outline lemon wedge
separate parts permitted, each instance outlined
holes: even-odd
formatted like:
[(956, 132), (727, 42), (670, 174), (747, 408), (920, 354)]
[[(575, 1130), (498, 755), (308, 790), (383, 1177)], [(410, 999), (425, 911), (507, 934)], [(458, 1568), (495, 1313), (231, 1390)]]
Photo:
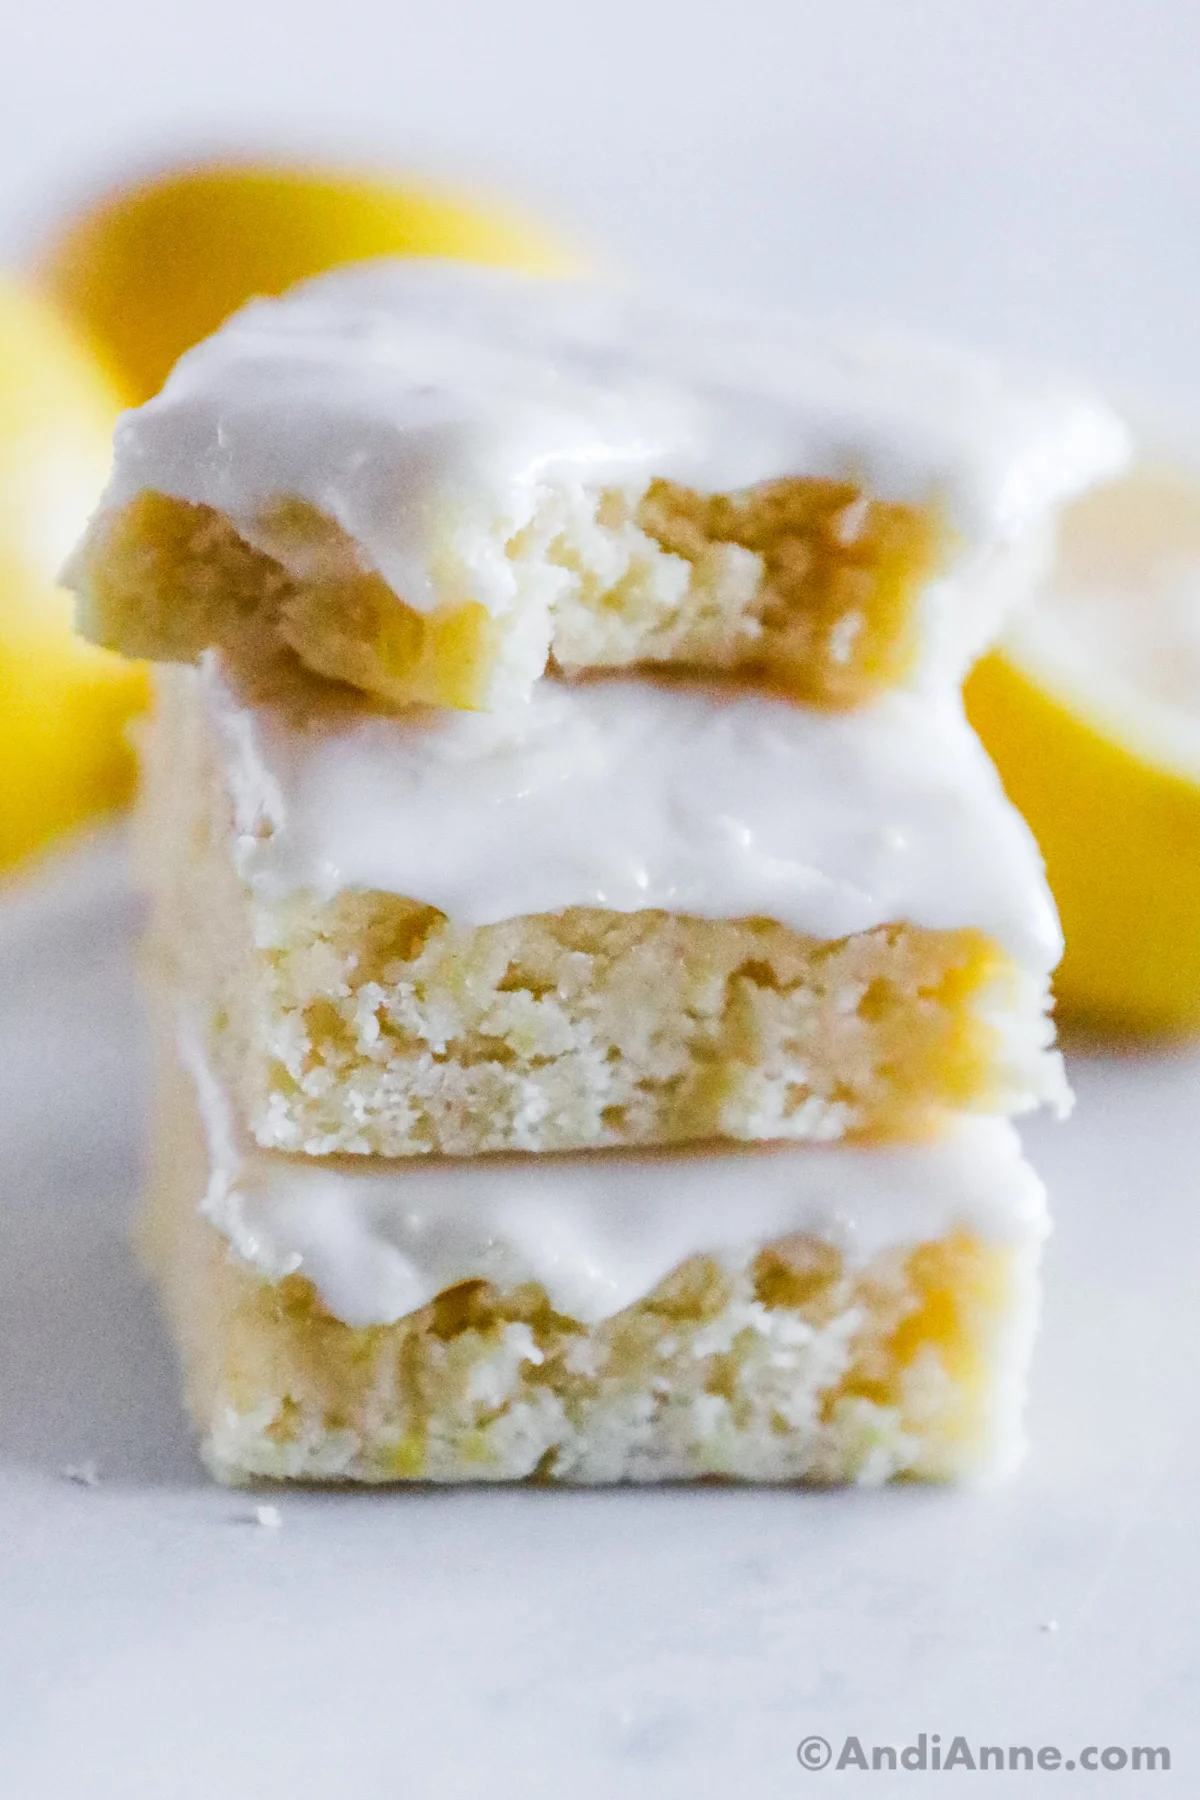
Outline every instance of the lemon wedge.
[(505, 209), (410, 184), (343, 171), (230, 162), (184, 168), (117, 191), (85, 213), (52, 245), (36, 272), (43, 289), (91, 341), (133, 404), (156, 394), (179, 355), (215, 330), (229, 314), (254, 296), (271, 295), (338, 264), (385, 254), (439, 256), (520, 267), (532, 273), (566, 274), (576, 261), (544, 231)]
[(73, 633), (71, 597), (56, 585), (57, 572), (88, 518), (108, 473), (112, 424), (120, 406), (116, 393), (50, 308), (11, 285), (0, 282), (0, 867), (7, 866), (75, 823), (126, 798), (133, 782), (133, 757), (122, 730), (129, 713), (144, 699), (145, 677), (140, 670), (79, 640)]
[(1109, 1034), (1183, 1033), (1200, 1029), (1200, 478), (1181, 464), (1145, 458), (1130, 475), (1079, 500), (1065, 515), (1056, 564), (1044, 591), (967, 681), (967, 712), (999, 768), (1006, 789), (1039, 840), (1063, 923), (1067, 950), (1055, 981), (1062, 1015)]

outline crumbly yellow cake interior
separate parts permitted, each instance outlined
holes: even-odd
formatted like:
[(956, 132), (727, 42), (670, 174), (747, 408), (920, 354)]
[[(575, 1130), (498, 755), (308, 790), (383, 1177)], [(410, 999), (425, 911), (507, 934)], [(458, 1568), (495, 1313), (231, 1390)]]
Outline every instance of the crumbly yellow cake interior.
[(141, 1239), (181, 1351), (188, 1401), (212, 1472), (229, 1483), (255, 1477), (383, 1482), (535, 1479), (590, 1483), (719, 1477), (772, 1481), (877, 1483), (897, 1476), (938, 1480), (994, 1470), (1016, 1454), (1024, 1374), (1036, 1308), (1036, 1244), (984, 1242), (966, 1230), (877, 1254), (857, 1268), (829, 1241), (809, 1234), (753, 1247), (730, 1265), (697, 1253), (625, 1312), (591, 1326), (556, 1312), (535, 1283), (502, 1293), (481, 1280), (460, 1283), (396, 1324), (354, 1329), (329, 1315), (308, 1281), (295, 1274), (273, 1285), (233, 1258), (226, 1241), (197, 1211), (208, 1180), (207, 1154), (185, 1076), (166, 1068)]
[(283, 641), (316, 673), (348, 682), (395, 705), (426, 703), (484, 710), (545, 672), (547, 656), (563, 670), (657, 664), (732, 672), (826, 708), (852, 708), (905, 679), (920, 646), (922, 592), (947, 559), (948, 537), (932, 510), (874, 499), (850, 482), (802, 478), (766, 482), (739, 494), (705, 494), (662, 479), (637, 489), (551, 491), (529, 525), (494, 546), (510, 565), (516, 595), (510, 611), (494, 618), (471, 594), (472, 578), (448, 525), (433, 569), (441, 603), (431, 614), (419, 613), (364, 564), (353, 543), (323, 515), (301, 501), (282, 500), (254, 522), (254, 547), (214, 510), (150, 492), (95, 522), (72, 568), (85, 636), (130, 656), (189, 662), (209, 646), (235, 653), (249, 639)]
[(709, 920), (657, 911), (622, 913), (584, 907), (465, 929), (416, 898), (346, 889), (327, 901), (303, 890), (268, 902), (235, 872), (232, 809), (213, 732), (192, 671), (161, 672), (158, 716), (146, 747), (141, 838), (154, 905), (151, 933), (159, 980), (181, 994), (200, 1028), (208, 1055), (261, 1145), (294, 1151), (390, 1155), (558, 1150), (707, 1139), (918, 1138), (935, 1130), (947, 1110), (1017, 1111), (1062, 1093), (1044, 990), (980, 932), (888, 925), (835, 941), (808, 938), (770, 919)]

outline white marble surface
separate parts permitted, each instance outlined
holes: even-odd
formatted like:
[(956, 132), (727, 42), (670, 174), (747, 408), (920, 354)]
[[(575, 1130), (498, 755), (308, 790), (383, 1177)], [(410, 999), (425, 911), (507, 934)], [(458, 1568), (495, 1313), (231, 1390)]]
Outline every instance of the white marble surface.
[[(7, 1800), (383, 1800), (398, 1797), (615, 1800), (765, 1800), (862, 1783), (870, 1795), (926, 1793), (931, 1774), (805, 1774), (794, 1753), (805, 1734), (907, 1745), (921, 1730), (993, 1744), (1170, 1745), (1171, 1774), (1007, 1774), (1005, 1792), (1195, 1793), (1200, 1752), (1195, 1495), (1200, 1466), (1195, 1397), (1200, 1325), (1194, 1294), (1200, 1235), (1195, 1151), (1200, 1061), (1180, 1058), (1076, 1061), (1077, 1116), (1029, 1132), (1058, 1213), (1031, 1416), (1033, 1453), (1017, 1482), (995, 1492), (453, 1492), (282, 1494), (278, 1531), (253, 1523), (253, 1499), (211, 1488), (195, 1461), (178, 1412), (170, 1354), (125, 1240), (138, 1163), (145, 1067), (130, 971), (131, 907), (112, 848), (72, 857), (0, 904), (0, 1794)], [(92, 1459), (99, 1485), (79, 1486), (62, 1472)]]

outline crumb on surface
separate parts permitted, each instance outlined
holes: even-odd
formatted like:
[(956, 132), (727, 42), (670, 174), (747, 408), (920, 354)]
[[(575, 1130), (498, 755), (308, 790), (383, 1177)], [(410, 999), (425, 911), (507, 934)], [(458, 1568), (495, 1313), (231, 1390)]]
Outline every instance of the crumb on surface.
[(88, 1458), (76, 1464), (67, 1464), (61, 1471), (64, 1479), (85, 1488), (93, 1488), (99, 1485), (100, 1479), (98, 1468), (94, 1459)]

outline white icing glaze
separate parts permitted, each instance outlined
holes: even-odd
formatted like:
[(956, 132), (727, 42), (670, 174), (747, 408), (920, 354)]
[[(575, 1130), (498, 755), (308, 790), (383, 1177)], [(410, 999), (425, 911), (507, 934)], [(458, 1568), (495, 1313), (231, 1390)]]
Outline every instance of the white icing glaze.
[[(1128, 453), (1125, 429), (1107, 408), (1041, 375), (1000, 368), (986, 359), (892, 336), (821, 334), (774, 317), (719, 314), (574, 283), (540, 281), (459, 264), (414, 260), (366, 264), (306, 283), (281, 300), (254, 303), (181, 360), (160, 396), (124, 418), (117, 430), (115, 474), (103, 505), (118, 506), (146, 488), (222, 510), (250, 539), (288, 560), (287, 548), (262, 540), (261, 510), (280, 495), (299, 496), (336, 521), (395, 592), (419, 610), (469, 594), (499, 615), (522, 599), (504, 543), (530, 520), (547, 490), (642, 483), (657, 474), (708, 490), (734, 490), (787, 474), (858, 479), (879, 496), (944, 505), (972, 568), (990, 569), (985, 552), (1042, 526), (1060, 501), (1123, 465)], [(988, 616), (967, 632), (960, 619), (948, 632), (960, 657), (993, 628), (998, 591), (984, 579), (976, 604)], [(966, 601), (939, 582), (942, 611)]]
[(355, 1326), (392, 1322), (459, 1282), (482, 1277), (504, 1287), (539, 1281), (556, 1308), (587, 1323), (612, 1315), (648, 1293), (688, 1256), (705, 1252), (737, 1265), (768, 1243), (798, 1232), (835, 1242), (854, 1266), (886, 1249), (939, 1239), (958, 1226), (989, 1242), (1037, 1244), (1048, 1229), (1043, 1185), (1022, 1156), (1014, 1128), (999, 1119), (962, 1120), (937, 1144), (879, 1149), (774, 1146), (658, 1154), (604, 1152), (585, 1154), (345, 1164), (261, 1151), (240, 1136), (232, 1110), (186, 1027), (180, 1033), (180, 1055), (194, 1083), (208, 1146), (209, 1180), (202, 1210), (241, 1258), (274, 1280), (296, 1271), (309, 1278), (333, 1315)]
[(1042, 977), (1055, 965), (1062, 943), (1037, 850), (963, 715), (957, 695), (935, 699), (898, 691), (853, 714), (827, 713), (736, 688), (630, 679), (538, 683), (528, 705), (502, 713), (357, 713), (290, 725), (274, 705), (238, 703), (211, 656), (195, 679), (225, 754), (225, 775), (234, 800), (237, 860), (242, 877), (267, 900), (304, 888), (328, 899), (344, 888), (377, 889), (420, 899), (467, 927), (578, 905), (629, 911), (656, 908), (714, 918), (771, 917), (807, 934), (833, 939), (896, 920), (933, 928), (978, 927)]

